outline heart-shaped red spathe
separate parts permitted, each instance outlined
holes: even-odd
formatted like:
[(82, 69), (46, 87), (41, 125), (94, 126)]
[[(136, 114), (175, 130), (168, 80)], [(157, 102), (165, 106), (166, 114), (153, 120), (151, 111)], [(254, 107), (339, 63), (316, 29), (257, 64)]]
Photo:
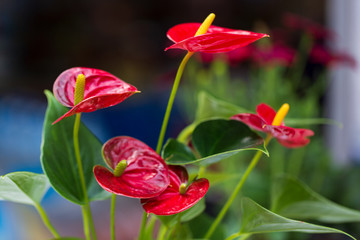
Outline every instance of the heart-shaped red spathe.
[(107, 168), (102, 166), (95, 166), (94, 169), (95, 178), (101, 187), (110, 192), (116, 194), (134, 198), (151, 198), (157, 196), (167, 188), (170, 182), (169, 177), (168, 168), (164, 160), (152, 149), (144, 143), (131, 137), (123, 136), (119, 136), (111, 139), (106, 142), (103, 147), (103, 156), (107, 165), (108, 165), (113, 171), (121, 160), (126, 160), (128, 165), (120, 177), (114, 176), (114, 173)]
[(183, 183), (187, 184), (188, 179), (188, 175), (186, 169), (181, 166), (175, 166), (171, 165), (169, 168), (170, 184), (167, 189), (158, 196), (153, 198), (147, 199), (142, 199), (141, 202), (145, 211), (148, 213), (152, 213), (156, 215), (170, 215), (179, 213), (193, 206), (200, 200), (204, 197), (209, 187), (209, 182), (206, 178), (201, 178), (194, 181), (188, 186), (185, 193), (181, 194), (179, 191), (180, 185)]
[(268, 37), (270, 35), (241, 30), (237, 30), (226, 28), (219, 27), (215, 26), (210, 26), (205, 34), (194, 36), (201, 24), (199, 23), (183, 23), (175, 26), (169, 29), (167, 33), (167, 37), (175, 43), (169, 47), (164, 50), (177, 48), (186, 50), (190, 52), (194, 52), (215, 53), (227, 52), (238, 48), (243, 47), (251, 43), (264, 37)]
[[(53, 93), (57, 100), (63, 105), (71, 108), (68, 112), (55, 121), (53, 124), (66, 117), (72, 116), (77, 113), (86, 112), (90, 112), (115, 105), (121, 102), (138, 91), (135, 87), (125, 82), (113, 75), (105, 71), (97, 69), (81, 67), (74, 67), (61, 73), (55, 81), (53, 87)], [(74, 105), (74, 96), (76, 80), (79, 74), (83, 74), (85, 77), (85, 82), (84, 99), (76, 105)]]

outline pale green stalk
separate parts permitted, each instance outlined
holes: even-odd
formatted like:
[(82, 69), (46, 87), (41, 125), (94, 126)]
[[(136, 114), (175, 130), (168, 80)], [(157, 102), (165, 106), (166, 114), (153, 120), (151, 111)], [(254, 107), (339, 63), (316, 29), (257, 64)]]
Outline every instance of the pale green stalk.
[(193, 54), (192, 52), (188, 52), (183, 59), (178, 69), (171, 92), (166, 110), (163, 121), (160, 133), (158, 140), (156, 151), (158, 153), (160, 153), (163, 143), (170, 115), (176, 94), (182, 75), (187, 62)]
[(60, 237), (59, 233), (58, 233), (50, 222), (50, 221), (46, 213), (39, 203), (36, 203), (34, 206), (37, 210), (39, 214), (40, 215), (42, 220), (45, 225), (55, 238), (60, 238)]
[(111, 240), (115, 240), (115, 211), (116, 195), (114, 194), (112, 194), (111, 203), (111, 214), (110, 219), (111, 217), (110, 221), (111, 235)]
[(75, 156), (78, 168), (78, 171), (80, 179), (81, 187), (83, 192), (84, 200), (84, 205), (82, 205), (82, 209), (84, 225), (84, 233), (86, 237), (87, 240), (91, 239), (91, 236), (89, 227), (91, 228), (92, 234), (94, 239), (96, 239), (96, 235), (95, 230), (92, 219), (90, 207), (88, 198), (86, 185), (83, 168), (81, 158), (79, 143), (79, 139), (78, 134), (80, 125), (81, 113), (77, 113), (75, 119), (73, 135), (74, 145)]
[[(216, 229), (219, 224), (222, 220), (233, 202), (240, 191), (246, 180), (253, 169), (254, 168), (261, 157), (263, 153), (262, 151), (257, 151), (257, 152), (254, 156), (245, 172), (229, 198), (219, 213), (207, 232), (204, 238), (209, 239), (212, 235)], [(271, 138), (271, 137), (272, 136), (268, 135), (264, 143), (265, 147), (267, 145)]]

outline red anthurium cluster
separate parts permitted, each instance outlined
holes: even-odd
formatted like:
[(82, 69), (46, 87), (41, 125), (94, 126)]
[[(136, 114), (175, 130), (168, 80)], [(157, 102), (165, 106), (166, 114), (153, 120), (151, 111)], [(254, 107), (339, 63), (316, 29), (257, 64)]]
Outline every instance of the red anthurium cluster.
[[(169, 177), (168, 168), (164, 161), (157, 153), (144, 143), (136, 139), (125, 136), (118, 137), (115, 137), (107, 141), (103, 147), (103, 156), (108, 167), (114, 171), (110, 171), (108, 168), (101, 166), (95, 166), (94, 171), (95, 177), (101, 187), (110, 192), (116, 194), (134, 198), (149, 198), (157, 196), (167, 188), (170, 182)], [(119, 174), (119, 164), (123, 163), (124, 161), (126, 164), (122, 166), (121, 172)]]
[[(91, 112), (103, 108), (113, 106), (121, 102), (138, 91), (135, 87), (125, 82), (111, 74), (105, 71), (91, 68), (76, 67), (67, 70), (60, 74), (56, 80), (53, 87), (54, 95), (59, 102), (65, 106), (72, 108), (69, 111), (54, 122), (55, 123), (66, 117), (72, 116), (77, 113), (86, 112)], [(79, 74), (84, 74), (86, 81), (85, 80), (84, 99), (77, 104), (74, 104), (74, 97), (76, 80)]]
[(158, 196), (153, 198), (146, 199), (142, 199), (141, 202), (145, 211), (148, 213), (152, 213), (158, 215), (170, 215), (178, 213), (183, 211), (191, 207), (204, 197), (209, 187), (209, 182), (206, 178), (201, 178), (194, 181), (188, 185), (188, 174), (185, 168), (181, 166), (169, 166), (170, 184), (167, 189)]
[(167, 32), (167, 37), (175, 43), (165, 50), (172, 49), (183, 49), (192, 52), (216, 53), (227, 52), (238, 48), (243, 47), (255, 41), (264, 37), (268, 37), (268, 34), (257, 33), (248, 31), (225, 28), (214, 26), (210, 26), (205, 34), (195, 36), (198, 30), (201, 25), (200, 23), (183, 23), (185, 24), (180, 24), (173, 27)]
[(283, 122), (278, 126), (273, 124), (274, 119), (276, 115), (275, 110), (263, 103), (258, 105), (256, 110), (257, 114), (244, 113), (235, 115), (230, 118), (232, 119), (242, 121), (250, 127), (258, 131), (261, 131), (270, 134), (277, 139), (279, 143), (286, 147), (291, 148), (301, 147), (307, 145), (310, 141), (307, 137), (314, 135), (313, 131), (306, 129), (293, 128), (285, 126)]

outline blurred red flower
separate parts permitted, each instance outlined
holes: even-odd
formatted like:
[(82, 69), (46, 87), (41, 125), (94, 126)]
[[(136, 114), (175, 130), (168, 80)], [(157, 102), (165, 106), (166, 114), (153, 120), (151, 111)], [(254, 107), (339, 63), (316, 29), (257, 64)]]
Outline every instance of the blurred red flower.
[(142, 199), (141, 202), (145, 211), (148, 213), (152, 213), (158, 215), (170, 215), (178, 213), (183, 211), (191, 207), (203, 198), (208, 190), (209, 186), (209, 182), (206, 178), (201, 178), (194, 181), (188, 185), (188, 174), (185, 168), (181, 166), (177, 166), (171, 165), (169, 168), (170, 184), (167, 189), (158, 196), (153, 198), (146, 199)]
[[(91, 68), (76, 67), (67, 70), (60, 74), (54, 83), (53, 90), (54, 95), (59, 102), (63, 105), (71, 108), (70, 110), (54, 122), (54, 124), (62, 119), (73, 115), (77, 113), (86, 112), (91, 112), (103, 108), (113, 106), (121, 102), (138, 91), (135, 87), (125, 82), (111, 74), (105, 71)], [(79, 74), (83, 74), (86, 80), (85, 84), (84, 99), (78, 104), (74, 105), (74, 96), (76, 80)]]
[(125, 136), (121, 136), (112, 138), (105, 143), (102, 150), (104, 159), (109, 168), (115, 170), (118, 165), (122, 160), (126, 160), (127, 165), (120, 176), (115, 176), (114, 173), (105, 167), (98, 165), (94, 167), (94, 171), (95, 177), (101, 187), (110, 192), (116, 194), (134, 198), (150, 198), (158, 195), (166, 189), (170, 182), (168, 174), (168, 168), (164, 161), (157, 153), (144, 143), (136, 139)]
[(333, 53), (331, 52), (327, 49), (320, 45), (316, 45), (311, 49), (310, 54), (310, 60), (314, 63), (322, 64), (323, 65), (329, 67), (340, 64), (345, 64), (353, 68), (357, 67), (356, 66), (356, 60), (352, 57), (349, 55), (345, 53)]
[(307, 137), (314, 135), (313, 131), (307, 129), (293, 128), (285, 126), (282, 122), (280, 126), (273, 125), (273, 121), (276, 115), (276, 112), (273, 108), (263, 103), (258, 105), (256, 110), (257, 114), (243, 113), (232, 116), (231, 119), (242, 121), (250, 127), (258, 131), (261, 131), (270, 134), (277, 139), (279, 143), (286, 147), (291, 148), (301, 147), (306, 145), (311, 141)]
[(243, 47), (255, 41), (264, 37), (268, 37), (268, 34), (257, 33), (241, 30), (237, 30), (225, 28), (214, 26), (210, 26), (205, 34), (194, 36), (201, 25), (200, 23), (185, 23), (174, 26), (168, 30), (167, 37), (175, 43), (164, 50), (172, 49), (176, 48), (186, 50), (190, 52), (194, 52), (215, 53), (227, 52), (238, 48)]

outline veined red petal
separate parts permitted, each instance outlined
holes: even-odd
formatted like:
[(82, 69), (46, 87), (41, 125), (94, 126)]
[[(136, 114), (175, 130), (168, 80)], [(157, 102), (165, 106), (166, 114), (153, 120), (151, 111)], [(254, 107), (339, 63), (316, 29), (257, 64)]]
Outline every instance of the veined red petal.
[(233, 116), (229, 119), (231, 119), (240, 121), (244, 123), (250, 127), (256, 130), (260, 131), (264, 131), (267, 129), (263, 128), (268, 124), (262, 118), (255, 114), (247, 113), (242, 113)]
[(179, 169), (184, 168), (180, 166), (170, 166), (169, 177), (170, 175), (170, 184), (167, 189), (158, 196), (153, 198), (146, 199), (142, 199), (141, 202), (145, 211), (148, 213), (152, 213), (158, 215), (170, 215), (178, 213), (183, 211), (191, 207), (204, 197), (209, 187), (209, 183), (207, 179), (202, 178), (194, 181), (189, 185), (185, 193), (186, 194), (180, 194), (179, 189), (180, 185), (184, 183), (181, 179), (184, 175), (184, 170)]
[(286, 147), (291, 148), (301, 147), (307, 145), (310, 141), (309, 137), (314, 135), (314, 132), (308, 129), (293, 128), (285, 126), (271, 126), (269, 125), (266, 127), (270, 134), (279, 141), (279, 143)]
[[(135, 87), (125, 82), (111, 74), (102, 70), (90, 68), (76, 67), (67, 70), (60, 74), (54, 83), (53, 89), (54, 95), (59, 102), (65, 106), (73, 108), (53, 123), (55, 123), (62, 119), (62, 118), (70, 116), (76, 113), (85, 112), (91, 112), (100, 109), (116, 105), (138, 91)], [(74, 107), (74, 96), (76, 79), (79, 74), (84, 74), (86, 79), (84, 95), (84, 99)]]
[(276, 115), (276, 112), (273, 108), (268, 105), (264, 103), (260, 103), (262, 104), (257, 105), (256, 111), (259, 116), (267, 123), (265, 124), (271, 125)]
[(243, 47), (261, 38), (268, 36), (267, 34), (257, 33), (241, 30), (237, 30), (225, 28), (214, 26), (210, 26), (206, 34), (194, 36), (198, 27), (202, 24), (198, 23), (188, 23), (184, 24), (180, 24), (175, 26), (169, 30), (167, 35), (169, 39), (176, 43), (164, 50), (176, 48), (183, 49), (192, 52), (217, 53), (230, 51), (240, 47)]
[(125, 136), (119, 136), (111, 139), (104, 144), (103, 149), (103, 155), (106, 163), (111, 169), (115, 169), (118, 163), (122, 160), (126, 160), (128, 165), (120, 177), (116, 177), (111, 171), (104, 167), (95, 165), (94, 170), (95, 177), (101, 187), (108, 191), (120, 195), (136, 198), (149, 198), (157, 196), (167, 188), (170, 182), (168, 174), (168, 168), (165, 162), (157, 153), (144, 143), (136, 139)]

